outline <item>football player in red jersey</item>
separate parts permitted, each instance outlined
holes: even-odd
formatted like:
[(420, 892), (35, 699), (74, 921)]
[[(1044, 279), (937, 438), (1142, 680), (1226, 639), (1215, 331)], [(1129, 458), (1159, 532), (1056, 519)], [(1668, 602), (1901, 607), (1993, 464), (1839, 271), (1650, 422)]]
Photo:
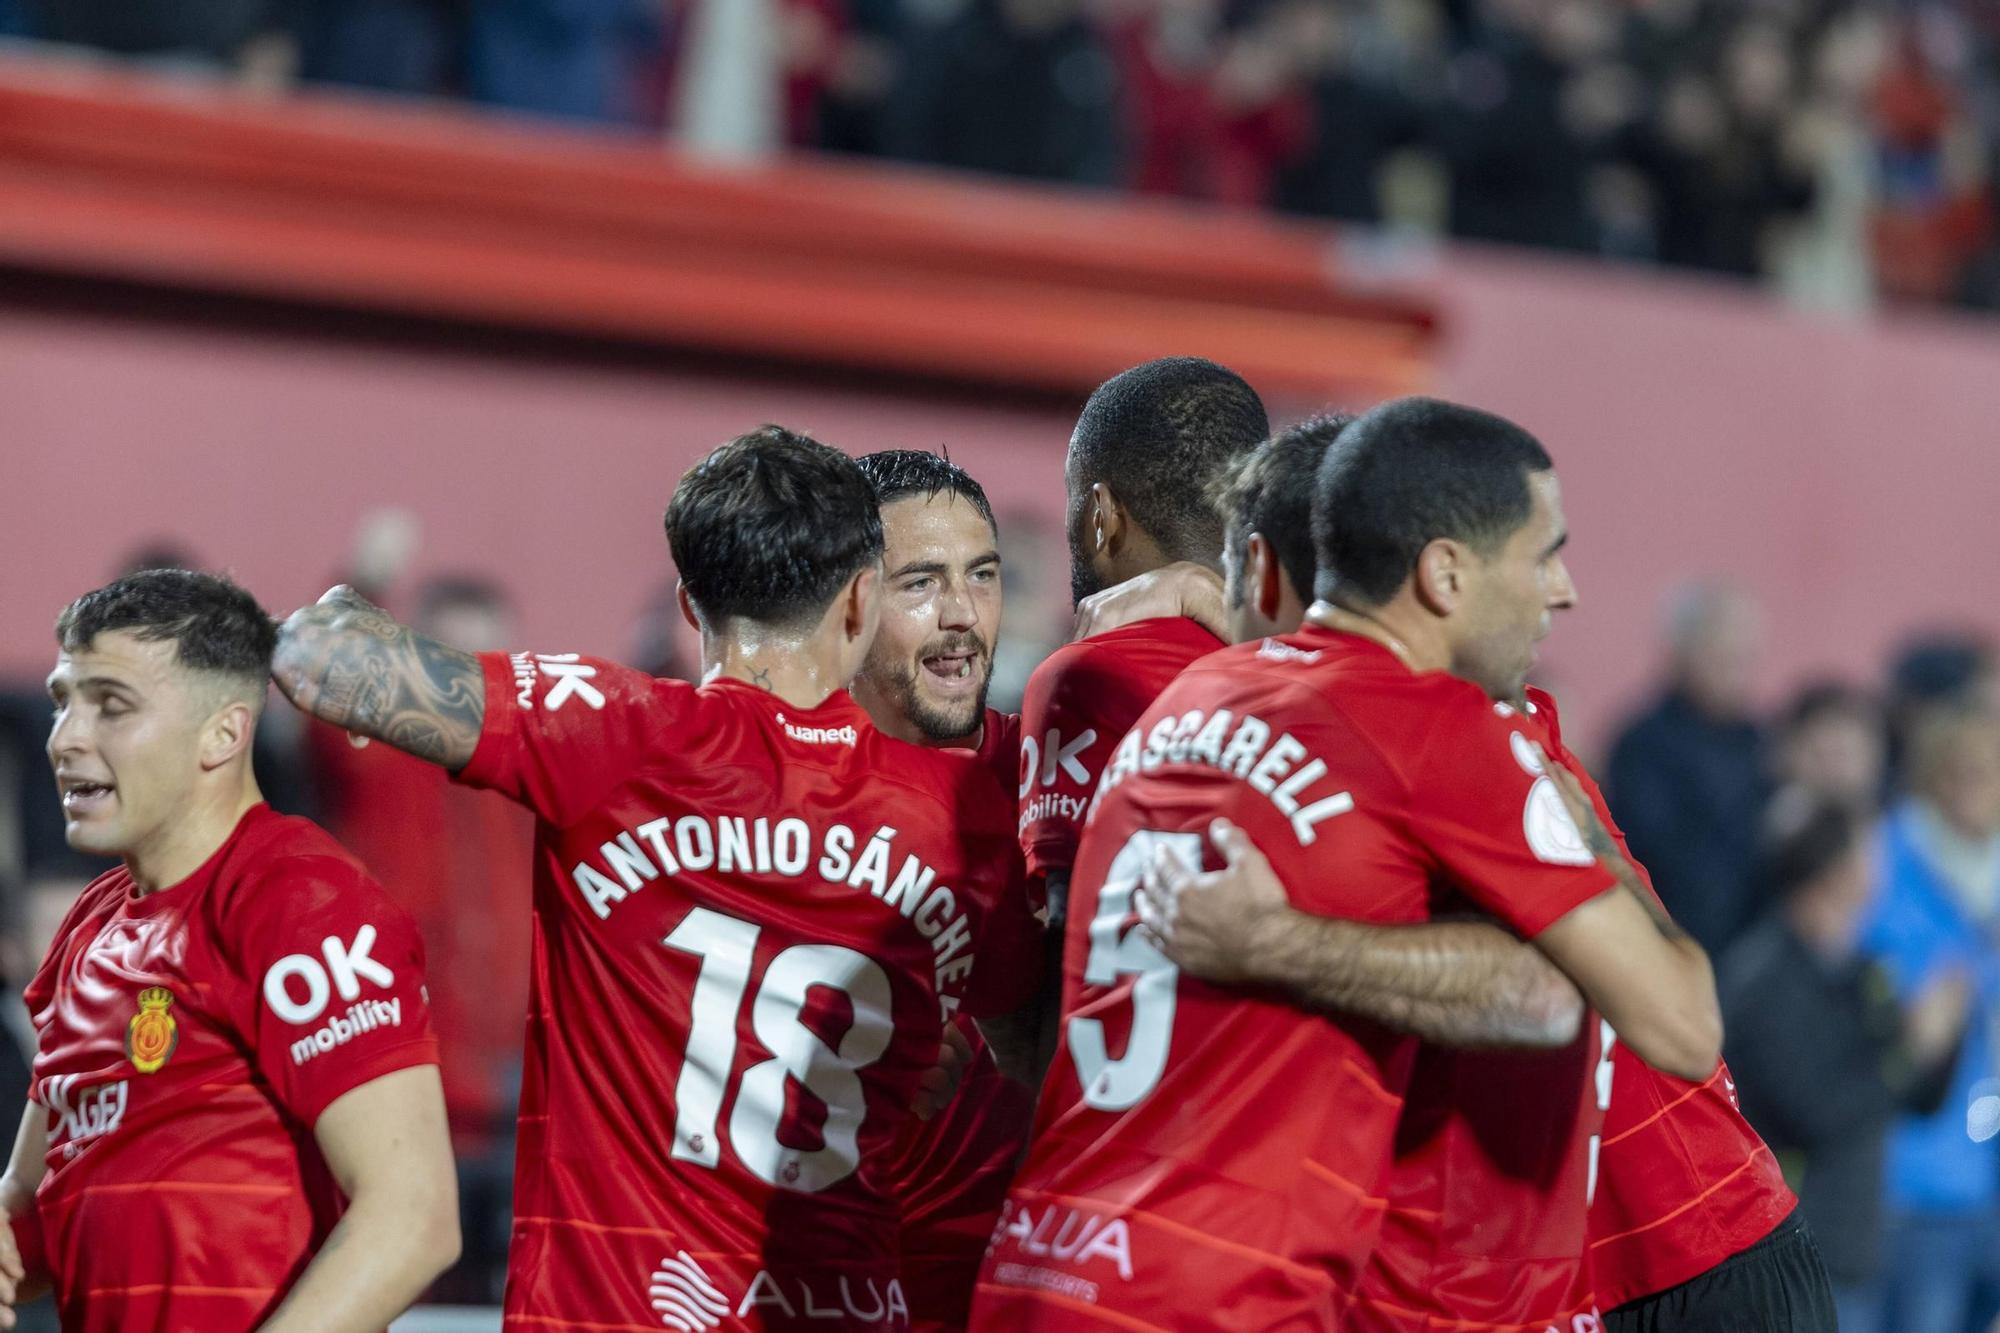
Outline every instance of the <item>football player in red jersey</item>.
[[(984, 706), (990, 670), (1001, 624), (1002, 592), (998, 537), (990, 504), (980, 483), (948, 459), (924, 451), (892, 450), (857, 459), (880, 499), (885, 545), (882, 624), (852, 692), (884, 732), (914, 744), (975, 750), (1006, 784), (1008, 814), (1018, 767), (1019, 721)], [(891, 1175), (899, 1182), (905, 1281), (915, 1329), (946, 1330), (964, 1327), (977, 1271), (1027, 1134), (1033, 1107), (1032, 1089), (1004, 1075), (973, 1024), (960, 1021), (972, 1055), (957, 1090), (935, 1117), (912, 1125)], [(981, 944), (980, 967), (1008, 969), (1032, 987), (1042, 966), (1042, 928), (1024, 909), (1015, 914), (1012, 938), (993, 932)], [(1024, 883), (1014, 902), (1028, 908)]]
[(25, 995), (39, 1035), (32, 1093), (0, 1191), (0, 1206), (40, 1248), (33, 1265), (52, 1285), (65, 1330), (378, 1330), (413, 1301), (459, 1252), (456, 1186), (414, 921), (323, 830), (265, 806), (251, 769), (251, 739), (265, 699), (275, 628), (248, 593), (221, 578), (181, 569), (136, 573), (76, 600), (56, 622), (60, 656), (47, 684), (55, 712), (48, 746), (72, 847), (123, 862), (83, 890)]
[[(1696, 1085), (1656, 1071), (1619, 1043), (1609, 1065), (1599, 1058), (1595, 1089), (1606, 1106), (1589, 1229), (1598, 1302), (1623, 1306), (1605, 1315), (1606, 1327), (1634, 1332), (1711, 1328), (1724, 1318), (1755, 1318), (1758, 1327), (1797, 1333), (1832, 1329), (1824, 1277), (1800, 1222), (1789, 1219), (1796, 1205), (1767, 1150), (1734, 1107), (1726, 1066)], [(1275, 874), (1237, 831), (1219, 836), (1231, 865), (1196, 877), (1177, 862), (1162, 862), (1138, 895), (1140, 909), (1164, 951), (1185, 970), (1212, 980), (1278, 987), (1305, 1004), (1342, 1008), (1351, 1005), (1357, 990), (1380, 989), (1355, 966), (1366, 928), (1292, 911)], [(1331, 435), (1309, 426), (1286, 434), (1244, 463), (1220, 499), (1228, 530), (1229, 605), (1235, 640), (1291, 632), (1303, 622), (1313, 575), (1309, 504), (1314, 474)], [(1629, 856), (1595, 785), (1562, 743), (1553, 699), (1531, 690), (1547, 753), (1578, 779), (1579, 817), (1601, 823)], [(1476, 957), (1462, 957), (1436, 984), (1476, 985), (1483, 969)], [(1467, 1031), (1437, 1033), (1432, 1039), (1459, 1045), (1480, 1035), (1476, 1009), (1466, 1012)], [(1668, 1288), (1742, 1255), (1716, 1273), (1672, 1291)]]
[[(1592, 1050), (1588, 1039), (1546, 1056), (1476, 1067), (1488, 1095), (1474, 1095), (1471, 1056), (1410, 1066), (1416, 1052), (1378, 1027), (1289, 1008), (1267, 993), (1225, 992), (1187, 981), (1129, 923), (1132, 891), (1146, 862), (1163, 850), (1197, 853), (1210, 815), (1225, 813), (1279, 859), (1280, 874), (1304, 910), (1380, 923), (1413, 922), (1453, 899), (1491, 912), (1550, 952), (1599, 1006), (1624, 1020), (1644, 1052), (1683, 1071), (1714, 1066), (1720, 1033), (1706, 960), (1595, 859), (1561, 805), (1530, 719), (1512, 706), (1549, 615), (1574, 597), (1560, 554), (1563, 524), (1546, 453), (1518, 427), (1470, 410), (1415, 399), (1379, 409), (1343, 432), (1321, 478), (1343, 513), (1375, 516), (1323, 535), (1319, 562), (1356, 608), (1288, 637), (1241, 645), (1188, 668), (1120, 744), (1101, 785), (1078, 861), (1064, 993), (1067, 1041), (1039, 1106), (1035, 1140), (982, 1280), (977, 1321), (991, 1327), (1330, 1326), (1358, 1289), (1386, 1211), (1385, 1253), (1404, 1253), (1396, 1276), (1437, 1286), (1403, 1302), (1357, 1301), (1346, 1318), (1416, 1328), (1472, 1320), (1595, 1323), (1581, 1265)], [(1404, 1252), (1397, 1215), (1425, 1208), (1431, 1234)], [(1191, 1243), (1203, 1253), (1199, 1265), (1173, 1262)]]
[[(1198, 358), (1166, 358), (1131, 368), (1101, 385), (1087, 401), (1072, 436), (1065, 463), (1072, 592), (1078, 600), (1179, 561), (1216, 568), (1221, 554), (1221, 525), (1207, 499), (1207, 488), (1223, 464), (1258, 445), (1269, 431), (1264, 406), (1249, 384), (1228, 369)], [(1066, 886), (1086, 808), (1112, 747), (1165, 685), (1189, 663), (1223, 645), (1211, 630), (1184, 616), (1162, 616), (1075, 641), (1052, 654), (1030, 676), (1023, 702), (1019, 834), (1029, 871), (1046, 882), (1052, 929), (1061, 932)]]
[(880, 619), (882, 528), (874, 492), (850, 458), (775, 426), (723, 445), (681, 479), (665, 517), (684, 608), (703, 634), (704, 684), (659, 680), (576, 654), (467, 656), (423, 639), (343, 589), (294, 615), (281, 632), (275, 675), (290, 697), (325, 720), (419, 755), (527, 804), (538, 815), (533, 983), (505, 1327), (523, 1332), (554, 1326), (899, 1330), (910, 1324), (898, 1253), (899, 1208), (885, 1172), (952, 1014), (1011, 1008), (1008, 980), (973, 965), (1010, 883), (1012, 826), (1006, 793), (989, 767), (968, 754), (910, 746), (881, 734), (844, 688), (864, 660)]

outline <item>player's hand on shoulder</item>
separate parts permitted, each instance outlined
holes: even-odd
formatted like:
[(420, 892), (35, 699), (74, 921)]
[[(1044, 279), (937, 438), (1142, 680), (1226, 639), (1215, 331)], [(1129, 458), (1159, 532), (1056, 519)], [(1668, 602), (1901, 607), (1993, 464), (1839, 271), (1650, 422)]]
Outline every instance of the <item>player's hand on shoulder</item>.
[(1574, 773), (1552, 757), (1537, 743), (1531, 743), (1534, 752), (1555, 789), (1566, 811), (1583, 837), (1585, 844), (1601, 866), (1634, 892), (1644, 893), (1643, 881), (1635, 868), (1622, 852)]
[(1077, 608), (1071, 639), (1076, 642), (1148, 619), (1182, 616), (1195, 620), (1220, 638), (1228, 638), (1222, 578), (1212, 570), (1193, 562), (1177, 562), (1083, 598)]
[(328, 655), (334, 639), (359, 630), (385, 637), (397, 628), (393, 619), (346, 583), (331, 588), (314, 603), (296, 610), (280, 623), (272, 675), (281, 692), (303, 711), (313, 711), (324, 684), (323, 674), (310, 668)]
[(1225, 862), (1221, 868), (1207, 872), (1188, 865), (1165, 846), (1157, 850), (1134, 896), (1142, 928), (1164, 954), (1184, 971), (1215, 983), (1256, 981), (1256, 961), (1273, 932), (1283, 932), (1293, 912), (1276, 872), (1244, 831), (1224, 818), (1212, 821), (1208, 835)]

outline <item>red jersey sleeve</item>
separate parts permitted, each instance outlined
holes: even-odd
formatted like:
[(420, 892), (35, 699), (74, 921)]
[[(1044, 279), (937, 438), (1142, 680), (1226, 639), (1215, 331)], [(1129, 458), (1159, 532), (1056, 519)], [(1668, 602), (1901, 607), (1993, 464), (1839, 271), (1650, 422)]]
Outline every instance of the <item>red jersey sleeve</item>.
[(1455, 708), (1433, 734), (1411, 776), (1410, 817), (1414, 834), (1467, 896), (1523, 935), (1531, 938), (1580, 905), (1613, 887), (1616, 881), (1599, 866), (1543, 766), (1534, 735), (1515, 709), (1481, 700)]
[(326, 1107), (348, 1091), (402, 1068), (438, 1063), (437, 1045), (431, 1030), (421, 941), (413, 918), (356, 865), (331, 857), (301, 857), (284, 860), (242, 893), (227, 916), (237, 968), (246, 987), (239, 1021), (254, 1063), (284, 1107), (309, 1127)]
[(1021, 722), (1019, 841), (1030, 873), (1040, 876), (1069, 871), (1073, 864), (1086, 810), (1105, 764), (1124, 732), (1151, 703), (1152, 691), (1138, 693), (1130, 672), (1121, 670), (1117, 655), (1087, 640), (1061, 648), (1033, 672), (1025, 692)]
[(1562, 740), (1559, 717), (1553, 697), (1533, 686), (1526, 691), (1526, 696), (1544, 727), (1552, 744), (1549, 751), (1552, 757), (1575, 775), (1601, 821), (1639, 877), (1649, 890), (1654, 889), (1649, 872), (1633, 855), (1626, 836), (1616, 822), (1599, 786), (1583, 764)]
[(548, 822), (562, 828), (589, 811), (625, 779), (639, 755), (658, 749), (662, 731), (673, 727), (695, 699), (694, 687), (682, 681), (658, 680), (612, 662), (570, 654), (481, 653), (486, 699), (482, 731), (475, 753), (457, 778), (470, 785), (495, 790), (527, 806)]

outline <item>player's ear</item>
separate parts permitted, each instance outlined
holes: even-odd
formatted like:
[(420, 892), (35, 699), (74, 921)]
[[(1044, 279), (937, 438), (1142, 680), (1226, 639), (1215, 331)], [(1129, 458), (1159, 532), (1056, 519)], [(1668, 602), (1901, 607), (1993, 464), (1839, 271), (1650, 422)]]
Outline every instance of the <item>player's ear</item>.
[(703, 630), (694, 606), (683, 582), (677, 578), (675, 592), (676, 600), (682, 616), (686, 624), (698, 633)]
[(1433, 613), (1441, 616), (1453, 614), (1463, 604), (1470, 552), (1458, 542), (1441, 538), (1428, 543), (1419, 556), (1413, 576), (1414, 587), (1420, 602)]
[(1274, 549), (1262, 533), (1254, 532), (1249, 537), (1246, 557), (1249, 563), (1246, 580), (1258, 615), (1267, 620), (1279, 620), (1283, 601), (1283, 581), (1285, 576)]
[(879, 564), (870, 564), (855, 574), (842, 594), (843, 626), (846, 637), (850, 640), (871, 637), (879, 621), (879, 597), (881, 572)]
[(211, 715), (203, 725), (200, 738), (199, 761), (204, 771), (212, 771), (223, 766), (248, 750), (253, 741), (257, 719), (257, 708), (247, 700), (232, 699)]
[(1091, 554), (1107, 559), (1118, 547), (1125, 538), (1126, 517), (1122, 506), (1108, 487), (1102, 482), (1096, 482), (1091, 487), (1086, 537)]

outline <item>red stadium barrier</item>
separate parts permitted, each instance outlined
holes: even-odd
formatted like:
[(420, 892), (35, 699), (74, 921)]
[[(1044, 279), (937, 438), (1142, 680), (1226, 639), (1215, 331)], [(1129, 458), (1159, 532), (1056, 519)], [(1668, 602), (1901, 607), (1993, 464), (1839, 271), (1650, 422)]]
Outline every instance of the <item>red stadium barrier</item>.
[(859, 164), (793, 161), (750, 172), (692, 165), (638, 139), (572, 133), (444, 108), (315, 97), (280, 100), (170, 83), (107, 68), (0, 59), (0, 263), (223, 292), (1033, 389), (1082, 390), (1163, 348), (1216, 355), (1272, 391), (1367, 396), (1409, 391), (1425, 382), (1436, 323), (1427, 302), (1345, 290), (1327, 230), (1254, 215), (1117, 201)]

